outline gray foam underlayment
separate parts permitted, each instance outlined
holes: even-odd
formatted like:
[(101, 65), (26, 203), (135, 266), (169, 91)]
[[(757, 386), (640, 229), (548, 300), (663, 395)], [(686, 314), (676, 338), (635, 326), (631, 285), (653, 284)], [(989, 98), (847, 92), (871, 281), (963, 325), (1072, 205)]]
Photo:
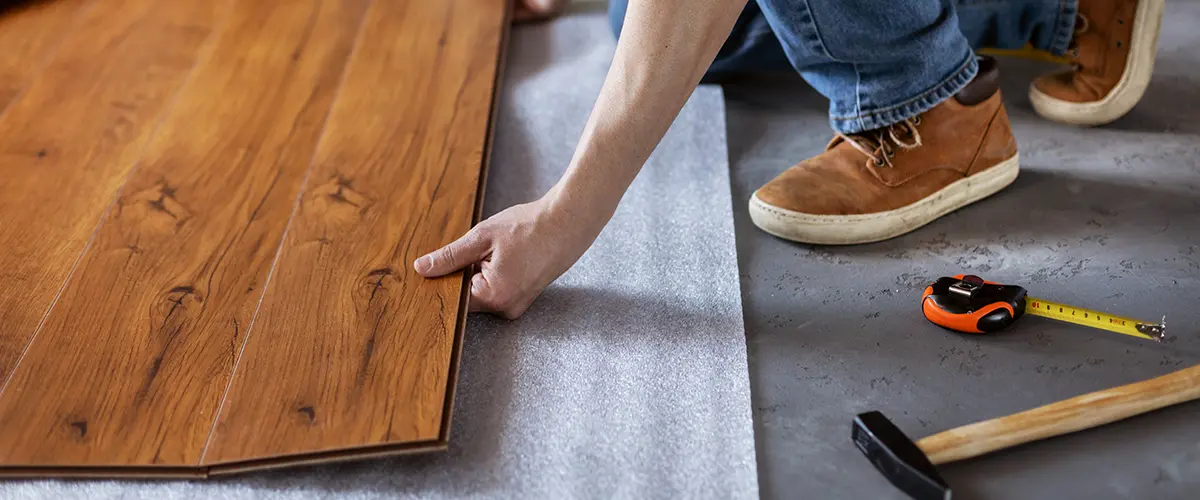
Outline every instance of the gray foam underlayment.
[[(703, 87), (695, 93), (594, 246), (516, 322), (472, 316), (467, 329), (449, 453), (306, 468), (195, 482), (93, 481), (24, 481), (0, 483), (0, 498), (228, 498), (276, 498), (280, 499), (409, 497), (416, 498), (758, 498), (745, 339), (737, 274), (722, 95), (718, 87)], [(513, 31), (485, 203), (487, 214), (536, 198), (551, 186), (567, 165), (606, 72), (615, 44), (603, 14), (592, 11), (545, 25), (518, 28)]]
[[(1022, 174), (1009, 189), (906, 236), (877, 244), (840, 248), (797, 245), (763, 234), (750, 221), (746, 203), (753, 191), (792, 164), (821, 150), (829, 137), (826, 100), (798, 80), (726, 86), (728, 134), (762, 495), (772, 499), (903, 499), (850, 444), (850, 417), (861, 411), (880, 409), (914, 439), (964, 424), (1016, 412), (1091, 391), (1146, 379), (1200, 363), (1200, 49), (1200, 2), (1172, 0), (1168, 2), (1153, 78), (1144, 99), (1126, 116), (1102, 128), (1078, 128), (1050, 122), (1034, 114), (1025, 90), (1034, 77), (1058, 67), (1005, 57), (999, 61), (1005, 101), (1020, 151)], [(940, 467), (959, 499), (1200, 499), (1200, 402), (1192, 402), (1095, 429)], [(927, 323), (919, 310), (921, 290), (930, 279), (958, 272), (976, 273), (994, 280), (1024, 284), (1035, 296), (1152, 320), (1166, 313), (1171, 342), (1159, 344), (1029, 317), (1005, 333), (983, 337), (950, 334)]]

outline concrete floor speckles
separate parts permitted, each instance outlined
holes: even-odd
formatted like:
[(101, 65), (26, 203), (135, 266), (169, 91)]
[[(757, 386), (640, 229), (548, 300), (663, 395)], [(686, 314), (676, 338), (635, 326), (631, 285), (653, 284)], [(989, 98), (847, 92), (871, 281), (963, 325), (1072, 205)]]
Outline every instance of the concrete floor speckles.
[[(760, 483), (764, 498), (901, 498), (850, 443), (850, 421), (858, 411), (881, 409), (915, 438), (1095, 390), (1144, 379), (1200, 363), (1200, 169), (1200, 32), (1200, 2), (1169, 2), (1155, 74), (1146, 97), (1129, 115), (1108, 126), (1086, 130), (1048, 122), (1034, 115), (1024, 91), (1030, 79), (1053, 66), (1021, 60), (1002, 59), (1003, 90), (1021, 152), (1022, 175), (1009, 189), (907, 236), (868, 246), (819, 249), (782, 241), (758, 231), (750, 221), (745, 203), (753, 191), (786, 167), (821, 150), (829, 137), (824, 100), (797, 78), (726, 86), (729, 144), (741, 282), (749, 353)], [(1193, 402), (1109, 426), (941, 468), (960, 498), (1194, 498), (1200, 483), (1200, 403)], [(987, 337), (956, 336), (926, 323), (919, 310), (920, 291), (931, 279), (964, 271), (1024, 285), (1043, 297), (1149, 320), (1167, 313), (1171, 341), (1161, 345), (1030, 317), (1005, 333)]]

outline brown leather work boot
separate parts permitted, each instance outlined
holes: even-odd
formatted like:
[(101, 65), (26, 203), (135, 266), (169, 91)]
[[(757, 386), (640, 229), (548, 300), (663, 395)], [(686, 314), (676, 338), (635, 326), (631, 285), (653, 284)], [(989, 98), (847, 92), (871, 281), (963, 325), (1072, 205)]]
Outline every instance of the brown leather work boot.
[(919, 116), (891, 126), (860, 134), (835, 136), (824, 153), (797, 164), (758, 190), (750, 201), (750, 214), (755, 224), (768, 233), (793, 241), (816, 244), (856, 244), (880, 241), (908, 233), (948, 213), (993, 194), (1010, 184), (1018, 175), (1017, 148), (1001, 98), (995, 61), (984, 57), (977, 77), (955, 96)]
[(1165, 0), (1079, 0), (1075, 34), (1068, 55), (1075, 65), (1073, 70), (1043, 76), (1034, 81), (1030, 89), (1030, 98), (1034, 108), (1040, 115), (1058, 122), (1081, 125), (1097, 125), (1109, 123), (1128, 113), (1143, 96), (1151, 77)]

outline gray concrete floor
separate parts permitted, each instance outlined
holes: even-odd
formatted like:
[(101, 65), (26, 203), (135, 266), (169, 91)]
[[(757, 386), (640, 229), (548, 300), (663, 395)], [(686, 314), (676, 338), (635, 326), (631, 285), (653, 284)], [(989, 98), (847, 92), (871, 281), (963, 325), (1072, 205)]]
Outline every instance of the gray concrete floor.
[[(1023, 172), (1010, 189), (906, 236), (874, 245), (838, 248), (808, 247), (773, 238), (752, 226), (745, 204), (752, 191), (795, 162), (819, 152), (829, 138), (824, 99), (797, 79), (725, 86), (739, 264), (749, 350), (761, 492), (764, 498), (901, 498), (850, 443), (850, 422), (856, 412), (881, 409), (914, 438), (1095, 390), (1149, 378), (1200, 363), (1200, 113), (1200, 2), (1169, 2), (1154, 79), (1143, 102), (1125, 118), (1102, 128), (1080, 129), (1047, 122), (1034, 115), (1024, 91), (1030, 79), (1051, 66), (1025, 61), (1002, 59), (1005, 98), (1019, 143)], [(959, 498), (1198, 498), (1200, 481), (1200, 401), (941, 468)], [(932, 279), (965, 271), (1026, 286), (1035, 296), (1152, 320), (1167, 313), (1171, 342), (1159, 344), (1029, 317), (1009, 331), (986, 337), (966, 337), (928, 325), (918, 309), (921, 290)]]

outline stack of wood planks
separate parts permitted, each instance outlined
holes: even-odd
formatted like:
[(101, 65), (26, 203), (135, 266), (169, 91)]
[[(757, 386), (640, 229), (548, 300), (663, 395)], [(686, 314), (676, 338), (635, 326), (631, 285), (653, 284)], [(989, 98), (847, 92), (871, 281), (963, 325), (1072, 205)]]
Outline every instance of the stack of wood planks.
[(477, 220), (496, 88), (507, 27), (507, 2), (495, 0), (56, 0), (19, 3), (0, 12), (0, 476), (205, 476), (267, 467), (445, 448), (466, 303), (464, 275), (426, 281), (412, 270), (413, 259), (458, 237)]

